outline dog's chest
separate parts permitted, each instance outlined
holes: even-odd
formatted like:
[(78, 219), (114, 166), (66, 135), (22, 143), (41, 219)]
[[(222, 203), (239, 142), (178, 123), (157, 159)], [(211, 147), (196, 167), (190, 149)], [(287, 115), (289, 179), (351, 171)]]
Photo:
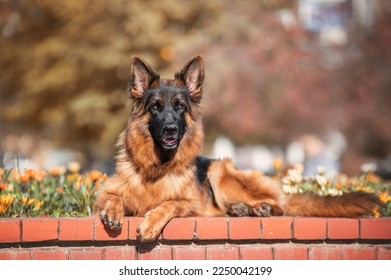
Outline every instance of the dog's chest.
[(180, 174), (171, 173), (166, 175), (159, 179), (151, 185), (149, 189), (152, 195), (156, 195), (157, 199), (159, 196), (162, 200), (183, 199), (189, 195), (193, 193), (194, 187), (193, 177), (191, 172), (188, 172)]
[(168, 174), (161, 178), (153, 182), (145, 183), (137, 186), (133, 185), (133, 190), (125, 200), (134, 202), (128, 204), (128, 210), (134, 214), (139, 215), (143, 215), (147, 212), (157, 207), (166, 201), (194, 200), (197, 195), (195, 181), (193, 177), (186, 174)]

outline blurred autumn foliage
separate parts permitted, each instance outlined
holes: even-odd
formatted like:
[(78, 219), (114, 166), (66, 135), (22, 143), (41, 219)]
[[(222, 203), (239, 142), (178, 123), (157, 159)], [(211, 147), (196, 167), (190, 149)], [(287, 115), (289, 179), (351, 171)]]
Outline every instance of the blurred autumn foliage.
[(169, 77), (195, 54), (200, 53), (206, 58), (206, 74), (205, 97), (203, 103), (207, 145), (219, 135), (224, 134), (238, 143), (259, 143), (284, 146), (304, 133), (323, 134), (330, 130), (338, 130), (347, 137), (348, 147), (345, 157), (349, 162), (345, 166), (356, 166), (356, 159), (383, 158), (391, 154), (391, 4), (386, 0), (376, 1), (373, 24), (367, 30), (355, 22), (352, 7), (354, 0), (346, 2), (348, 18), (345, 27), (347, 31), (347, 43), (323, 44), (317, 32), (308, 30), (302, 22), (298, 10), (299, 1), (266, 0), (258, 1), (221, 1), (213, 0), (191, 1), (181, 0), (55, 1), (49, 0), (31, 1), (1, 0), (0, 5), (1, 52), (0, 59), (0, 115), (1, 135), (30, 133), (51, 141), (57, 145), (83, 151), (91, 157), (112, 158), (113, 145), (119, 132), (124, 128), (130, 106), (126, 90), (130, 55), (140, 55), (165, 77)]

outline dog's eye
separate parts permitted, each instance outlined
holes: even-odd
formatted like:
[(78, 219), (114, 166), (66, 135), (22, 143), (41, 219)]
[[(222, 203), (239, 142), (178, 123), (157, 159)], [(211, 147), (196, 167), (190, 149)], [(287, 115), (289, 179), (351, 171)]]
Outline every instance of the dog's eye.
[(185, 108), (183, 107), (185, 107), (183, 103), (179, 102), (176, 103), (176, 108), (177, 110), (181, 110)]
[(161, 105), (159, 103), (156, 103), (152, 104), (151, 108), (154, 110), (160, 110), (161, 109)]

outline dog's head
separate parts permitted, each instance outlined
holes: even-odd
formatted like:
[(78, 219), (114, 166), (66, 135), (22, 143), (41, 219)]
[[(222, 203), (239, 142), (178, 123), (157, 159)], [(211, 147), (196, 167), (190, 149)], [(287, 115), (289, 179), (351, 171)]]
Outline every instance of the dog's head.
[(169, 153), (177, 149), (183, 136), (186, 132), (189, 120), (193, 117), (194, 107), (198, 107), (202, 96), (202, 86), (204, 78), (204, 65), (202, 56), (196, 56), (185, 65), (180, 72), (175, 73), (175, 79), (160, 79), (160, 76), (143, 60), (137, 57), (132, 57), (131, 61), (129, 89), (131, 98), (134, 100), (133, 109), (133, 113), (139, 117), (146, 114), (148, 117), (148, 130), (153, 139), (156, 146), (164, 153)]

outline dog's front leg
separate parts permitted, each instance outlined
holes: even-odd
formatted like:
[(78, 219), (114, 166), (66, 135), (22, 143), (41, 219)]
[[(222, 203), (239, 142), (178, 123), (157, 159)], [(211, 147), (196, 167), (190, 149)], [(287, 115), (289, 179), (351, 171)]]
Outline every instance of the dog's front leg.
[(191, 212), (190, 202), (185, 201), (168, 201), (164, 202), (156, 208), (146, 213), (143, 221), (140, 225), (137, 230), (139, 240), (143, 242), (147, 242), (152, 241), (157, 239), (165, 225), (174, 217), (181, 217), (188, 216)]
[(121, 198), (117, 196), (113, 195), (109, 196), (105, 204), (104, 208), (99, 214), (102, 221), (104, 225), (112, 229), (119, 229), (122, 227), (123, 217), (124, 216), (123, 203)]

